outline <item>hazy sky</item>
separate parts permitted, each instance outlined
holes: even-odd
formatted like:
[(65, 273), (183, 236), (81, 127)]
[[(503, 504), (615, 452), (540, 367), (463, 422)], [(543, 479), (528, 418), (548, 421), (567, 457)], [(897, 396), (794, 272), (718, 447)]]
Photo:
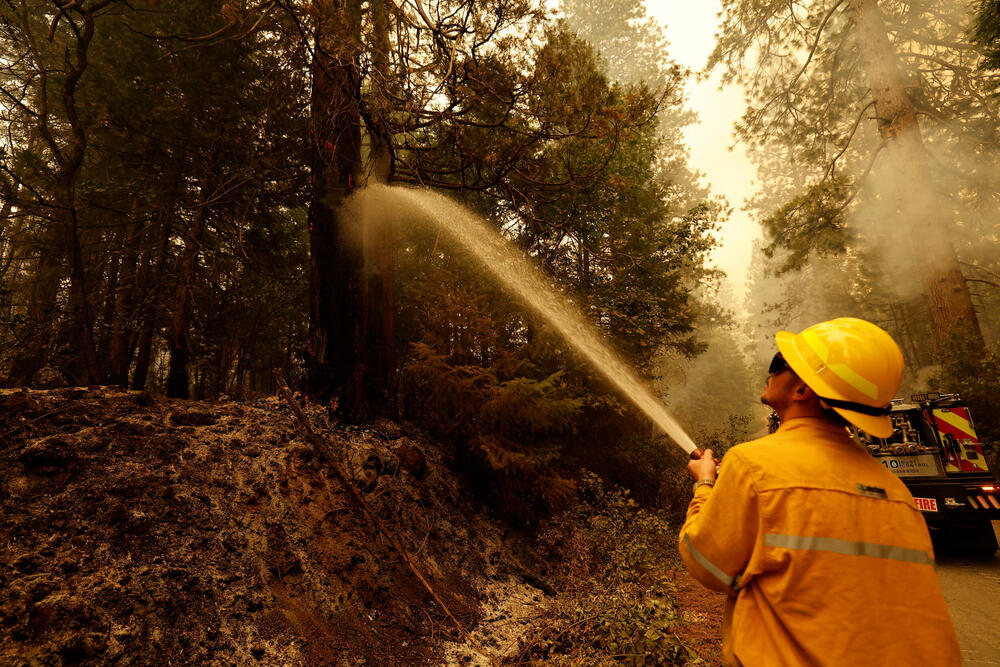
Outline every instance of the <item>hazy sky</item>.
[[(734, 209), (729, 221), (724, 225), (721, 234), (722, 246), (714, 254), (714, 261), (728, 274), (740, 303), (745, 295), (746, 275), (750, 259), (751, 241), (760, 236), (760, 229), (742, 209), (744, 200), (755, 190), (755, 169), (747, 158), (742, 145), (736, 145), (730, 152), (729, 147), (734, 144), (733, 123), (742, 115), (745, 105), (742, 88), (730, 86), (720, 91), (718, 74), (702, 82), (693, 80), (688, 85), (688, 107), (698, 114), (700, 122), (687, 128), (685, 135), (690, 151), (690, 165), (703, 174), (703, 181), (711, 186), (713, 192), (725, 195)], [(720, 7), (718, 0), (646, 0), (647, 12), (665, 26), (670, 44), (670, 55), (675, 61), (698, 72), (703, 68), (714, 45)]]

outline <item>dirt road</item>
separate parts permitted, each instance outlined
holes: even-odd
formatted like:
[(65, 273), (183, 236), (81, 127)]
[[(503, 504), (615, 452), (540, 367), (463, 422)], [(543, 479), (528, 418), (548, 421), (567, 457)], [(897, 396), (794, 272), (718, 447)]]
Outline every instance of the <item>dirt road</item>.
[[(978, 559), (966, 559), (950, 556), (940, 556), (936, 568), (944, 595), (947, 601), (962, 651), (963, 663), (966, 667), (1000, 665), (1000, 633), (996, 632), (1000, 624), (1000, 558)], [(1000, 526), (1000, 522), (994, 522), (995, 527)]]

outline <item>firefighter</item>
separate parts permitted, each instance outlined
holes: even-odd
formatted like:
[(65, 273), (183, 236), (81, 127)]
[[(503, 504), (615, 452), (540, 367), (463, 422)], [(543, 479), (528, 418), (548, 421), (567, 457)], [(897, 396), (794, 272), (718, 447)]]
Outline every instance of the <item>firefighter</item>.
[(934, 569), (933, 552), (928, 529), (906, 486), (852, 439), (845, 428), (849, 423), (879, 438), (891, 435), (890, 402), (902, 383), (903, 356), (892, 338), (879, 327), (858, 318), (840, 318), (813, 325), (798, 334), (780, 332), (761, 401), (777, 412), (781, 426), (772, 435), (733, 447), (725, 454), (718, 479), (712, 450), (696, 450), (689, 464), (695, 489), (679, 539), (680, 554), (692, 575), (708, 588), (727, 593), (723, 651), (727, 665), (961, 665), (958, 643)]

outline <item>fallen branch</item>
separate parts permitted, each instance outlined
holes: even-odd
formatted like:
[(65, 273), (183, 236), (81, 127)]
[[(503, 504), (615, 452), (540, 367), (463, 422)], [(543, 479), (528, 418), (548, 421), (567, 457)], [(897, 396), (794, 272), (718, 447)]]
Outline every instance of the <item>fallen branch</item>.
[(293, 410), (304, 433), (309, 441), (332, 469), (337, 477), (347, 489), (351, 497), (360, 508), (365, 516), (403, 559), (411, 571), (439, 605), (473, 648), (487, 659), (491, 665), (496, 665), (494, 658), (482, 648), (454, 615), (416, 566), (411, 556), (399, 540), (388, 530), (380, 519), (374, 514), (353, 482), (339, 463), (328, 443), (313, 430), (311, 422), (291, 393), (283, 376), (279, 370), (275, 370), (274, 375), (280, 394)]
[(4, 439), (13, 434), (30, 425), (64, 411), (66, 408), (65, 406), (44, 414), (36, 418), (26, 422), (10, 430), (0, 434), (0, 439)]

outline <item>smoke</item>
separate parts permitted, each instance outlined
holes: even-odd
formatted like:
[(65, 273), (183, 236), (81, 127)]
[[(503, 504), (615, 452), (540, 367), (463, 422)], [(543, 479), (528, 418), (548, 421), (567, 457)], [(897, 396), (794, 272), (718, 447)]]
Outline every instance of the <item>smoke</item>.
[(663, 359), (662, 368), (666, 402), (678, 419), (700, 444), (721, 439), (726, 446), (765, 434), (767, 410), (758, 402), (765, 374), (746, 355), (748, 339), (735, 326), (711, 325), (702, 329), (702, 337), (708, 346), (703, 353), (692, 359), (686, 359), (674, 354)]
[(856, 206), (849, 217), (848, 224), (860, 237), (860, 251), (871, 256), (883, 278), (883, 286), (900, 301), (910, 300), (923, 293), (929, 276), (949, 271), (953, 263), (957, 228), (956, 221), (962, 216), (954, 200), (947, 197), (939, 188), (939, 182), (933, 176), (931, 154), (912, 136), (901, 136), (886, 143), (867, 177), (859, 184), (862, 189)]
[[(923, 141), (905, 136), (886, 142), (869, 173), (858, 183), (860, 190), (848, 220), (849, 228), (858, 234), (858, 249), (869, 257), (874, 273), (881, 274), (880, 289), (886, 300), (911, 306), (927, 295), (930, 279), (950, 271), (963, 274), (987, 345), (997, 343), (1000, 329), (992, 314), (1000, 304), (1000, 237), (998, 233), (1000, 202), (1000, 157), (995, 144), (979, 141), (978, 135), (965, 134), (927, 122), (922, 128)], [(922, 355), (924, 364), (930, 361), (933, 351)]]

